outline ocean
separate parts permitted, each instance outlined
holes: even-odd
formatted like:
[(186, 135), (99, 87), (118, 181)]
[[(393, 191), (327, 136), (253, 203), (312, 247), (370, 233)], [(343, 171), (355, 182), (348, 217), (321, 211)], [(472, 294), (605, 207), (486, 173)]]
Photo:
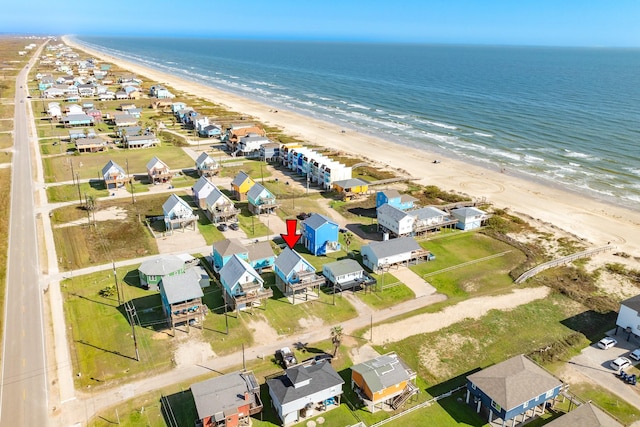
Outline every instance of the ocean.
[(268, 104), (275, 108), (287, 109), (392, 141), (430, 151), (436, 160), (440, 155), (478, 163), (492, 169), (516, 174), (629, 208), (640, 208), (640, 49), (520, 47), (277, 41), (258, 41), (206, 39), (88, 37), (76, 36), (73, 40), (97, 50)]

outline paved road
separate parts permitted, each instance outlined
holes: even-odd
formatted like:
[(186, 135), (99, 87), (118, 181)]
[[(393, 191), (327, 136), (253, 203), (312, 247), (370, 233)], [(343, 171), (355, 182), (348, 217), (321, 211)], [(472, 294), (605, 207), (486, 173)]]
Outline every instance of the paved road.
[[(47, 382), (42, 303), (42, 294), (39, 278), (39, 268), (34, 207), (31, 159), (29, 139), (29, 124), (27, 111), (26, 90), (19, 87), (26, 86), (28, 72), (34, 60), (32, 59), (27, 67), (21, 71), (17, 78), (18, 86), (15, 99), (15, 133), (12, 178), (7, 278), (3, 350), (2, 380), (0, 387), (0, 426), (28, 426), (33, 425), (44, 426), (48, 425), (47, 410)], [(38, 57), (41, 47), (34, 56)]]

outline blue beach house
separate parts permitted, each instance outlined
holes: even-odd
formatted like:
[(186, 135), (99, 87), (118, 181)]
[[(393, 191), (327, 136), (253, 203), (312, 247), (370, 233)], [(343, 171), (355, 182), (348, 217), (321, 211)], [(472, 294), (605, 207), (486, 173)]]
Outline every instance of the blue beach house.
[(191, 224), (195, 229), (195, 223), (198, 217), (193, 212), (193, 210), (186, 201), (174, 194), (172, 194), (166, 202), (162, 206), (165, 225), (167, 230), (172, 230), (178, 228), (182, 228)]
[(273, 290), (263, 287), (264, 281), (258, 273), (243, 259), (237, 255), (233, 255), (225, 264), (220, 271), (220, 279), (223, 289), (223, 296), (226, 304), (232, 308), (237, 310), (249, 308), (260, 304), (260, 303), (273, 295)]
[(414, 207), (414, 202), (418, 200), (412, 196), (405, 194), (401, 194), (398, 190), (392, 189), (385, 190), (376, 192), (376, 209), (385, 204), (389, 204), (389, 205), (401, 210), (405, 210), (410, 209)]
[(545, 412), (545, 407), (548, 402), (554, 404), (564, 385), (561, 381), (549, 373), (522, 354), (467, 376), (466, 404), (472, 403), (478, 413), (484, 408), (487, 414), (489, 424), (500, 419), (503, 426), (510, 422), (520, 424), (529, 419)]
[[(296, 303), (295, 299), (297, 294), (303, 294), (305, 302), (310, 299), (319, 297), (319, 289), (325, 280), (323, 276), (317, 275), (315, 267), (297, 252), (287, 247), (280, 254), (275, 260), (274, 269), (276, 277), (276, 285), (285, 296), (292, 297), (292, 303)], [(309, 292), (314, 287), (317, 291), (315, 295)]]
[(238, 239), (225, 239), (213, 243), (212, 250), (212, 260), (214, 271), (219, 272), (231, 258), (235, 255), (239, 257), (245, 261), (249, 261), (249, 254), (247, 250)]
[(340, 245), (338, 241), (339, 228), (337, 224), (323, 215), (315, 213), (302, 222), (302, 241), (305, 247), (315, 256), (321, 255), (340, 250)]
[(251, 213), (258, 215), (264, 213), (271, 214), (278, 206), (275, 196), (266, 188), (259, 183), (255, 183), (248, 191), (247, 194), (248, 208)]

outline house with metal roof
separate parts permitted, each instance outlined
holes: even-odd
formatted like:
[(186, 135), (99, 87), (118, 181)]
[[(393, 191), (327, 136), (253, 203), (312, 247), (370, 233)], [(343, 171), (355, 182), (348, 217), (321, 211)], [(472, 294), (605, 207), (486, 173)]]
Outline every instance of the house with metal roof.
[(98, 136), (96, 136), (89, 138), (79, 138), (75, 139), (75, 144), (76, 148), (79, 153), (92, 153), (105, 151), (107, 148), (107, 142), (102, 138)]
[(452, 217), (457, 220), (456, 228), (465, 231), (478, 228), (485, 224), (490, 217), (490, 215), (483, 211), (475, 207), (462, 207), (460, 208), (452, 209), (450, 212)]
[(225, 239), (214, 242), (212, 246), (212, 254), (211, 258), (214, 271), (218, 272), (229, 261), (234, 254), (246, 261), (249, 260), (247, 248), (237, 239), (233, 238), (231, 239)]
[(483, 408), (487, 413), (489, 423), (500, 420), (503, 427), (508, 423), (524, 422), (525, 420), (536, 416), (539, 412), (544, 413), (548, 401), (552, 406), (565, 385), (562, 382), (522, 354), (467, 376), (466, 404), (472, 403), (479, 414)]
[(309, 364), (301, 364), (288, 368), (283, 375), (266, 380), (273, 406), (284, 427), (326, 411), (339, 407), (344, 381), (327, 360)]
[(107, 189), (116, 188), (121, 184), (123, 185), (129, 182), (129, 179), (124, 169), (112, 160), (110, 160), (103, 168), (101, 172), (105, 185)]
[(219, 166), (217, 161), (207, 154), (208, 153), (202, 152), (195, 161), (195, 166), (200, 176), (207, 176), (205, 177), (215, 176), (219, 171)]
[(308, 250), (315, 256), (323, 255), (340, 250), (340, 244), (338, 240), (339, 230), (338, 224), (325, 216), (317, 213), (314, 213), (302, 222), (301, 226), (302, 236), (301, 241)]
[(410, 398), (418, 393), (419, 389), (415, 383), (417, 376), (416, 372), (407, 365), (396, 353), (392, 352), (352, 366), (351, 384), (353, 389), (363, 402), (369, 411), (373, 413), (380, 409), (398, 409)]
[(407, 194), (401, 194), (398, 190), (394, 189), (387, 189), (382, 191), (378, 191), (376, 194), (376, 208), (379, 208), (385, 204), (388, 204), (397, 208), (401, 210), (405, 210), (414, 208), (414, 203), (418, 201), (418, 199), (414, 197)]
[(150, 132), (139, 135), (125, 135), (122, 139), (124, 146), (129, 149), (147, 148), (159, 146), (161, 140), (153, 133)]
[(205, 213), (212, 223), (217, 224), (220, 222), (235, 222), (240, 211), (234, 204), (232, 200), (216, 187), (214, 187), (206, 198), (205, 201)]
[(256, 182), (247, 174), (243, 171), (240, 171), (235, 177), (231, 184), (231, 189), (235, 198), (240, 201), (246, 200), (248, 191)]
[(163, 308), (169, 325), (173, 328), (182, 324), (190, 325), (193, 323), (202, 325), (204, 318), (204, 313), (202, 300), (203, 294), (200, 284), (201, 277), (191, 268), (186, 270), (183, 274), (171, 275), (166, 277), (159, 283), (159, 287)]
[(278, 206), (275, 196), (266, 188), (259, 183), (255, 183), (249, 190), (247, 194), (248, 207), (249, 211), (257, 215), (264, 213), (269, 214), (273, 213)]
[(357, 261), (348, 258), (323, 265), (323, 275), (326, 280), (326, 285), (332, 287), (334, 291), (357, 290), (371, 286), (377, 283), (376, 279), (369, 275)]
[(640, 295), (636, 295), (621, 302), (616, 322), (616, 335), (620, 328), (628, 334), (632, 334), (636, 337), (640, 337), (640, 323), (638, 320), (640, 317)]
[(359, 178), (351, 178), (344, 180), (334, 181), (332, 185), (333, 189), (338, 192), (343, 200), (350, 200), (361, 195), (367, 194), (369, 190), (369, 182)]
[(173, 193), (162, 206), (166, 230), (173, 230), (177, 228), (184, 228), (191, 225), (195, 230), (195, 224), (198, 218), (193, 212), (193, 210), (186, 201), (174, 194)]
[(127, 113), (121, 113), (119, 114), (115, 114), (113, 118), (114, 125), (118, 127), (135, 126), (138, 124), (138, 119), (132, 115), (131, 115)]
[(262, 301), (265, 301), (273, 295), (273, 291), (269, 288), (264, 288), (264, 281), (261, 277), (246, 261), (234, 253), (219, 271), (220, 279), (223, 289), (223, 297), (226, 304), (233, 309), (238, 310), (242, 310), (261, 305)]
[(392, 266), (403, 265), (407, 265), (418, 262), (427, 258), (430, 254), (430, 252), (422, 248), (413, 237), (402, 237), (400, 238), (371, 243), (361, 247), (361, 254), (363, 258), (363, 264), (374, 272), (386, 269)]
[(62, 121), (65, 127), (82, 126), (92, 126), (94, 123), (94, 118), (84, 113), (80, 113), (78, 114), (68, 114), (62, 117)]
[(548, 427), (621, 427), (624, 425), (618, 421), (597, 406), (592, 402), (588, 402), (565, 414), (544, 425)]
[(138, 269), (140, 285), (144, 288), (155, 290), (159, 290), (159, 283), (166, 277), (178, 274), (183, 274), (185, 271), (185, 261), (177, 256), (171, 255), (166, 255), (144, 261)]
[(250, 416), (260, 413), (264, 407), (260, 397), (260, 387), (256, 378), (251, 371), (240, 371), (216, 377), (191, 385), (190, 389), (193, 396), (198, 416), (195, 426), (206, 427), (235, 427), (251, 425)]
[(199, 208), (204, 209), (206, 208), (206, 199), (209, 194), (215, 189), (215, 185), (208, 180), (205, 176), (201, 176), (196, 182), (191, 189), (193, 195), (193, 199), (195, 203)]
[(410, 210), (402, 210), (389, 204), (384, 204), (377, 209), (378, 229), (384, 233), (389, 233), (396, 237), (420, 235), (427, 232), (437, 231), (445, 227), (452, 227), (457, 223), (457, 219), (452, 219), (448, 213), (433, 206)]
[[(305, 302), (312, 298), (319, 298), (320, 287), (324, 282), (324, 277), (316, 274), (315, 267), (305, 259), (296, 251), (286, 247), (275, 260), (274, 267), (274, 271), (276, 275), (276, 284), (282, 293), (286, 296), (292, 298), (292, 303), (296, 304), (296, 296), (303, 296)], [(315, 288), (315, 294), (312, 292)]]
[(146, 165), (147, 173), (150, 183), (154, 184), (159, 183), (164, 183), (170, 181), (173, 175), (170, 170), (167, 164), (162, 161), (157, 157), (154, 156)]

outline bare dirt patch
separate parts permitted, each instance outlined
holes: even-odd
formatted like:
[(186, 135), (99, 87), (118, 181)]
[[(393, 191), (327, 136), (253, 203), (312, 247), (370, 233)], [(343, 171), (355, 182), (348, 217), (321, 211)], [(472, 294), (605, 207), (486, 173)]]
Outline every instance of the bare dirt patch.
[(255, 345), (262, 345), (272, 343), (277, 341), (281, 338), (276, 331), (266, 321), (261, 319), (257, 320), (251, 319), (253, 320), (249, 321), (247, 326), (253, 331), (253, 336)]
[(199, 337), (192, 336), (188, 339), (182, 340), (177, 346), (177, 348), (174, 352), (174, 361), (177, 367), (188, 366), (205, 363), (209, 359), (215, 357), (215, 355), (209, 343), (201, 341)]
[(179, 230), (174, 230), (172, 234), (164, 237), (160, 237), (156, 239), (158, 250), (160, 254), (173, 253), (183, 250), (187, 251), (194, 248), (207, 246), (205, 239), (202, 236), (197, 228), (194, 230), (187, 229)]
[(299, 319), (299, 324), (303, 329), (318, 328), (323, 326), (324, 324), (323, 320), (319, 318), (314, 316), (311, 316), (307, 318), (303, 318)]
[[(107, 208), (95, 211), (95, 213), (91, 213), (91, 219), (96, 222), (112, 220), (126, 220), (127, 216), (127, 211), (121, 207), (113, 206)], [(59, 225), (56, 227), (64, 227), (75, 226), (85, 224), (88, 220), (87, 218), (83, 218), (78, 220)]]

